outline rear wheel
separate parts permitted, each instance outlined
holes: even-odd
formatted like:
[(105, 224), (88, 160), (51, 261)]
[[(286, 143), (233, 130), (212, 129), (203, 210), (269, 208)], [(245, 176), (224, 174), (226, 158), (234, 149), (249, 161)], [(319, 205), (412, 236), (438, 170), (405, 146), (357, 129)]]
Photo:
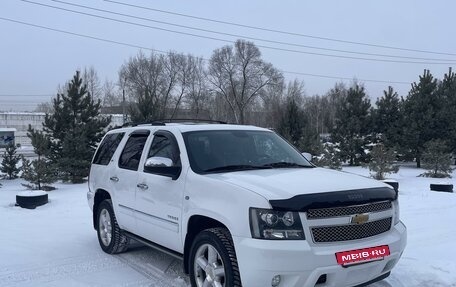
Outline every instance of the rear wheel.
[(99, 243), (103, 251), (110, 254), (114, 254), (124, 252), (128, 248), (129, 240), (122, 232), (118, 225), (112, 206), (112, 201), (108, 199), (101, 202), (97, 210), (97, 220), (98, 226), (97, 231)]
[(190, 278), (192, 287), (240, 287), (242, 286), (234, 247), (231, 236), (228, 230), (224, 228), (212, 228), (201, 232), (196, 237), (192, 245), (190, 252), (189, 264)]

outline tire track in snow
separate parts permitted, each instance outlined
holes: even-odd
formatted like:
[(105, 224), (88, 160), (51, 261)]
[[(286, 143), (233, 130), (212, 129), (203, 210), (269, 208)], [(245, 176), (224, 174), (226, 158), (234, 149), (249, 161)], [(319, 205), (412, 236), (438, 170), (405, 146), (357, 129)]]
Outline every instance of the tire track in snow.
[(150, 248), (140, 248), (137, 250), (133, 250), (117, 255), (117, 259), (124, 263), (150, 280), (149, 285), (146, 286), (169, 287), (185, 287), (189, 286), (188, 276), (183, 271), (182, 262), (168, 255)]
[(11, 286), (24, 285), (43, 280), (50, 282), (76, 275), (97, 272), (104, 270), (108, 270), (120, 267), (124, 264), (112, 256), (102, 255), (96, 255), (92, 256), (86, 256), (66, 258), (59, 260), (55, 260), (51, 263), (44, 264), (24, 265), (14, 267), (14, 272), (10, 271), (8, 267), (0, 271), (0, 281), (2, 286)]

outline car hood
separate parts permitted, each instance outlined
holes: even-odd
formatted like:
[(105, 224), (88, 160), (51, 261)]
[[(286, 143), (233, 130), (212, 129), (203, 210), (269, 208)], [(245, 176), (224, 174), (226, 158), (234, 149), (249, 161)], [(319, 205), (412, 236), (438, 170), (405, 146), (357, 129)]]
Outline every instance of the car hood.
[(255, 170), (211, 174), (207, 176), (246, 189), (261, 195), (268, 200), (283, 199), (287, 199), (297, 195), (321, 193), (327, 192), (385, 187), (390, 187), (379, 181), (365, 177), (348, 173), (321, 168), (283, 168), (279, 169)]

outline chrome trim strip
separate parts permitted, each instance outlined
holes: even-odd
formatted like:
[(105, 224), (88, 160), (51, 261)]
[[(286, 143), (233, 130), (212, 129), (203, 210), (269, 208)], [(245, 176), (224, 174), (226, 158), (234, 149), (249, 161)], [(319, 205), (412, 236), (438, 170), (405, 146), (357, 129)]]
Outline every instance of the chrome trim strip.
[[(356, 205), (344, 206), (331, 207), (327, 208), (315, 209), (318, 210), (334, 210), (350, 208), (363, 207), (375, 204), (381, 204), (390, 202), (392, 201), (377, 201), (379, 202), (375, 202), (369, 203)], [(319, 217), (309, 218), (308, 216), (308, 212), (309, 211), (305, 212), (307, 220), (311, 221), (316, 220), (330, 219), (348, 217), (352, 215), (355, 215), (356, 213), (348, 215), (337, 216), (327, 217)], [(393, 208), (391, 202), (391, 208), (386, 209), (379, 211), (367, 212), (363, 212), (366, 213), (376, 213), (388, 211), (392, 210)]]
[[(328, 227), (339, 226), (352, 225), (356, 225), (358, 224), (351, 223), (351, 217), (354, 215), (347, 215), (349, 216), (337, 217), (333, 217), (322, 219), (317, 219), (307, 220), (307, 224), (309, 228), (316, 227)], [(386, 210), (384, 211), (368, 213), (366, 214), (369, 214), (369, 220), (365, 223), (367, 223), (387, 218), (392, 217), (393, 217), (393, 214), (391, 210)]]
[(134, 209), (129, 207), (119, 204), (118, 205), (118, 206), (123, 208), (134, 212), (136, 210)]
[(134, 209), (123, 205), (119, 204), (119, 207), (121, 207), (137, 213), (139, 213), (146, 216), (153, 218), (157, 220), (163, 221), (163, 222), (172, 224), (178, 226), (179, 226), (179, 223), (172, 221), (159, 217)]

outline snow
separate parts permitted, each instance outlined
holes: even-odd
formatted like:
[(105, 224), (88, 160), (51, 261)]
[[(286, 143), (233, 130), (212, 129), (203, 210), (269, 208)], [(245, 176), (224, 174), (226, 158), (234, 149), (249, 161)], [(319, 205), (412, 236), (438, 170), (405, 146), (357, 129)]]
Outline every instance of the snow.
[(17, 195), (23, 197), (32, 197), (41, 196), (46, 194), (46, 192), (37, 190), (25, 190), (27, 191), (18, 192)]
[[(187, 287), (189, 280), (182, 270), (182, 262), (164, 254), (138, 244), (133, 246), (128, 252), (118, 255), (108, 255), (101, 251), (92, 224), (91, 212), (87, 205), (86, 196), (87, 184), (56, 184), (57, 190), (49, 192), (49, 203), (32, 210), (24, 209), (14, 206), (15, 195), (25, 190), (20, 180), (4, 181), (0, 191), (0, 286), (144, 286)], [(408, 226), (408, 244), (402, 258), (388, 279), (371, 285), (370, 287), (456, 287), (456, 245), (456, 193), (432, 192), (429, 188), (429, 183), (438, 183), (443, 179), (416, 177), (424, 171), (406, 165), (389, 177), (399, 182), (401, 213), (402, 220)], [(343, 171), (368, 176), (369, 170), (359, 167), (345, 167)], [(454, 184), (455, 180), (451, 178), (448, 182)]]

